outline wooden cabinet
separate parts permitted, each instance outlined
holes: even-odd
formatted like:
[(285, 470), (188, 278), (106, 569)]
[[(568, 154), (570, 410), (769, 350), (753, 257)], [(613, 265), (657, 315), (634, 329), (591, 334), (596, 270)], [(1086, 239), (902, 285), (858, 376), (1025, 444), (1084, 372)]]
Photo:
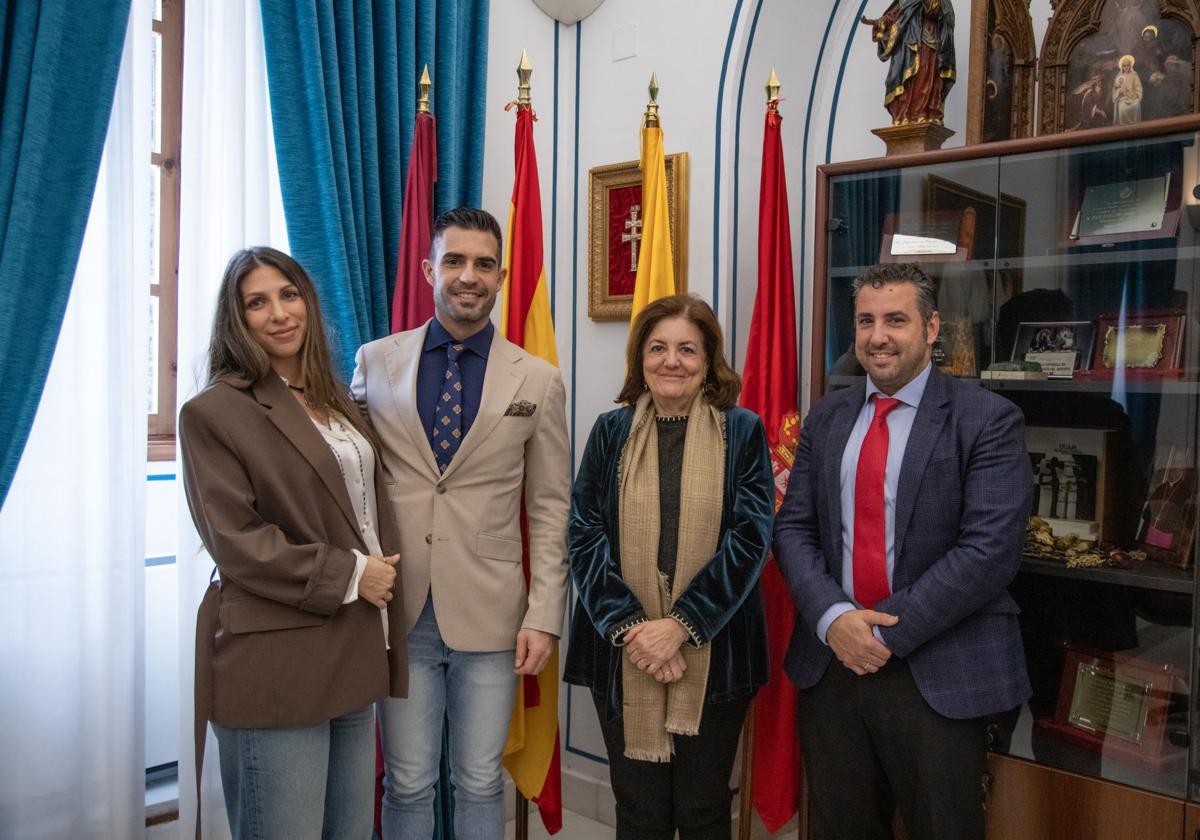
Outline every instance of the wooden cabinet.
[[(810, 397), (865, 382), (854, 353), (851, 283), (875, 262), (916, 262), (937, 284), (942, 333), (933, 358), (943, 371), (1012, 400), (1024, 411), (1038, 516), (1052, 527), (1051, 546), (1031, 531), (1020, 571), (1010, 590), (1017, 602), (1034, 696), (993, 730), (993, 787), (989, 808), (990, 836), (1001, 840), (1183, 838), (1199, 840), (1200, 820), (1189, 803), (1200, 800), (1200, 738), (1196, 730), (1195, 545), (1200, 459), (1200, 119), (1194, 115), (1160, 122), (818, 167)], [(1047, 378), (998, 378), (996, 363), (1039, 361)]]
[[(1185, 805), (1182, 800), (1146, 792), (1135, 788), (1046, 767), (1029, 761), (994, 754), (989, 757), (989, 771), (992, 777), (986, 802), (988, 837), (997, 840), (1154, 840), (1171, 840), (1184, 837)], [(1187, 809), (1200, 812), (1194, 804)]]

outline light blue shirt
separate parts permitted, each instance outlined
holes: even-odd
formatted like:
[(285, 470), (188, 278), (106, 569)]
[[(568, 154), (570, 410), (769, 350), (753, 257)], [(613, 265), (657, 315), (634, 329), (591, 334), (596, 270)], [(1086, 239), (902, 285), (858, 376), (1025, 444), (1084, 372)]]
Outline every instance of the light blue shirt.
[[(853, 582), (853, 547), (856, 473), (860, 450), (875, 413), (873, 393), (886, 397), (868, 376), (862, 406), (843, 452), (840, 468), (840, 496), (842, 516), (842, 588), (850, 600), (830, 606), (817, 623), (817, 635), (826, 645), (828, 627), (842, 614), (862, 607), (854, 601)], [(921, 373), (891, 396), (902, 402), (886, 416), (889, 435), (889, 442), (884, 481), (884, 508), (887, 581), (891, 590), (895, 560), (895, 508), (900, 471), (909, 436), (930, 374), (931, 364), (927, 364)]]

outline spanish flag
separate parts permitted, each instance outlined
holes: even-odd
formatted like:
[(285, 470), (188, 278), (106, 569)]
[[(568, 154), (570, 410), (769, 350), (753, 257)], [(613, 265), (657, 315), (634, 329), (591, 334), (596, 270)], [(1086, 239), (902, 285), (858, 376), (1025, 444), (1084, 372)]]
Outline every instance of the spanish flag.
[[(543, 254), (543, 241), (540, 192), (533, 134), (534, 115), (529, 104), (518, 104), (516, 117), (515, 174), (507, 232), (505, 262), (509, 270), (502, 299), (501, 329), (505, 338), (557, 366), (557, 354)], [(558, 724), (558, 652), (556, 643), (546, 667), (537, 677), (527, 676), (520, 682), (503, 761), (519, 792), (538, 806), (544, 826), (551, 835), (562, 828), (561, 783)], [(528, 534), (523, 512), (522, 529), (525, 545), (523, 560), (527, 585), (529, 580)]]
[(676, 294), (662, 131), (660, 125), (648, 125), (642, 128), (641, 146), (642, 214), (644, 219), (631, 314), (631, 323), (650, 301)]

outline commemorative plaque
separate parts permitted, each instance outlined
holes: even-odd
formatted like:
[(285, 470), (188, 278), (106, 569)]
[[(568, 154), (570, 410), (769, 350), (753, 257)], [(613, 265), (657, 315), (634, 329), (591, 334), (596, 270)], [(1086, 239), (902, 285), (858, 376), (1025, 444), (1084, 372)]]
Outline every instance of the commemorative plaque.
[(1064, 645), (1065, 657), (1058, 698), (1053, 719), (1037, 721), (1037, 727), (1089, 749), (1154, 768), (1186, 758), (1186, 750), (1171, 743), (1167, 737), (1168, 719), (1176, 686), (1181, 684), (1180, 671), (1176, 666), (1113, 653), (1097, 651), (1069, 642)]

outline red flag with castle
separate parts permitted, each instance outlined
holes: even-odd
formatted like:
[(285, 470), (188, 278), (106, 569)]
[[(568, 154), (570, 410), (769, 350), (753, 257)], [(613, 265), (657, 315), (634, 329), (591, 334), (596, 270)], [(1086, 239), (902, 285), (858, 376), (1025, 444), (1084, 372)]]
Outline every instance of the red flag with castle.
[[(778, 82), (773, 71), (768, 86), (768, 108), (765, 122), (760, 193), (758, 283), (743, 371), (742, 405), (758, 413), (763, 421), (771, 452), (778, 508), (784, 497), (799, 434), (796, 318), (789, 213), (778, 107)], [(754, 707), (752, 770), (752, 802), (768, 830), (774, 833), (797, 812), (802, 778), (796, 716), (796, 691), (781, 667), (795, 620), (794, 606), (780, 570), (772, 557), (764, 569), (762, 580), (772, 670), (767, 684), (758, 693)]]

